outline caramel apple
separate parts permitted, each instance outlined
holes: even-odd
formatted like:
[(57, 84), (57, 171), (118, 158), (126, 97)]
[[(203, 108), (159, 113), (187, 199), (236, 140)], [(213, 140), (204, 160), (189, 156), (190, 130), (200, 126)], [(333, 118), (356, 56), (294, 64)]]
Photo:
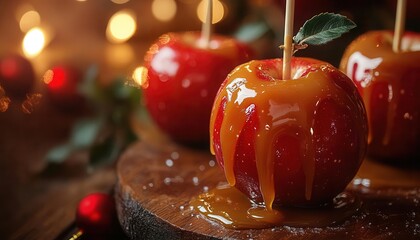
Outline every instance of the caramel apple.
[(293, 58), (291, 63), (293, 79), (281, 80), (282, 59), (252, 61), (236, 68), (225, 81), (215, 100), (210, 127), (212, 131), (211, 141), (213, 153), (224, 170), (228, 183), (238, 189), (255, 203), (266, 206), (261, 213), (254, 213), (272, 223), (278, 220), (277, 213), (270, 214), (267, 210), (276, 209), (282, 206), (307, 207), (318, 207), (330, 204), (333, 198), (342, 192), (355, 175), (363, 159), (366, 147), (367, 125), (364, 107), (356, 88), (349, 78), (328, 63), (308, 58)]
[(212, 34), (211, 27), (213, 12), (213, 0), (207, 0), (207, 15), (200, 32), (169, 33), (161, 36), (150, 48), (145, 57), (145, 66), (147, 70), (147, 81), (143, 84), (146, 106), (151, 116), (157, 125), (174, 140), (180, 142), (192, 145), (200, 145), (208, 142), (209, 133), (208, 128), (212, 105), (216, 92), (228, 73), (236, 66), (250, 60), (252, 56), (252, 50), (246, 45), (226, 36)]
[(235, 186), (256, 202), (271, 204), (294, 206), (317, 206), (329, 201), (342, 191), (355, 175), (362, 161), (366, 147), (366, 136), (367, 128), (363, 103), (356, 89), (346, 76), (328, 63), (308, 58), (292, 58), (292, 79), (281, 80), (282, 59), (252, 61), (237, 68), (229, 75), (215, 100), (211, 123), (212, 134), (211, 138), (212, 150), (223, 169), (230, 185)]
[[(284, 208), (309, 208), (314, 209), (333, 206), (337, 197), (354, 177), (360, 166), (364, 157), (367, 145), (367, 120), (364, 105), (355, 85), (346, 75), (328, 63), (308, 58), (292, 58), (292, 51), (303, 47), (307, 44), (320, 44), (328, 41), (323, 37), (329, 34), (332, 39), (339, 36), (337, 29), (347, 27), (351, 29), (355, 24), (340, 15), (327, 13), (318, 15), (307, 22), (294, 39), (294, 50), (291, 45), (291, 37), (287, 32), (285, 42), (290, 44), (285, 46), (284, 59), (254, 60), (239, 66), (229, 74), (219, 90), (214, 102), (210, 124), (210, 138), (211, 150), (224, 172), (230, 188), (218, 188), (210, 193), (201, 195), (193, 204), (203, 214), (229, 227), (238, 228), (257, 228), (285, 224), (303, 226), (326, 226), (338, 219), (326, 217), (325, 221), (317, 219), (316, 214), (311, 217), (296, 217), (304, 219), (300, 224), (294, 221), (296, 215), (285, 213)], [(320, 26), (324, 22), (326, 27)], [(346, 216), (343, 211), (341, 216)]]
[(360, 36), (349, 45), (344, 54), (339, 68), (346, 73), (354, 82), (363, 98), (367, 111), (369, 122), (369, 144), (368, 153), (375, 158), (395, 163), (418, 162), (420, 155), (418, 148), (420, 144), (420, 99), (417, 95), (420, 90), (420, 33), (408, 32), (401, 34), (400, 47), (396, 49), (394, 42), (397, 35), (390, 31), (371, 31)]

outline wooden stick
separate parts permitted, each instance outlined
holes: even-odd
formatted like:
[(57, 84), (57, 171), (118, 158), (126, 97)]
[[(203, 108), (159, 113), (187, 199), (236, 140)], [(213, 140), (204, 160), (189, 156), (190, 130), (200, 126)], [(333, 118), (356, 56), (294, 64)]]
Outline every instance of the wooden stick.
[(207, 0), (207, 7), (206, 20), (203, 22), (202, 27), (201, 35), (201, 39), (200, 39), (202, 47), (207, 48), (209, 47), (211, 38), (211, 30), (213, 15), (213, 1), (211, 0)]
[(291, 79), (291, 60), (293, 52), (293, 41), (292, 37), (293, 35), (294, 13), (295, 1), (293, 0), (286, 0), (286, 4), (285, 25), (284, 39), (283, 58), (283, 79), (286, 80)]
[(406, 0), (398, 0), (397, 6), (396, 17), (394, 33), (393, 42), (393, 51), (396, 52), (400, 52), (401, 50), (401, 41), (405, 28), (406, 8)]

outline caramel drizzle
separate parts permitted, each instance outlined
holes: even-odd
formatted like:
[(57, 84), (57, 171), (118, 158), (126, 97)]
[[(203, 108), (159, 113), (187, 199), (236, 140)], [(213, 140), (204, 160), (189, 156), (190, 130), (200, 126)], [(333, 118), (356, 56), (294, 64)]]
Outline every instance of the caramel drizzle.
[[(262, 196), (267, 210), (271, 210), (276, 195), (274, 181), (274, 157), (275, 149), (273, 149), (274, 142), (278, 134), (294, 134), (301, 139), (301, 148), (303, 148), (301, 159), (306, 180), (305, 187), (305, 196), (307, 200), (311, 200), (313, 183), (315, 172), (315, 154), (312, 139), (313, 132), (312, 127), (314, 115), (319, 101), (326, 98), (331, 98), (342, 104), (352, 105), (352, 101), (342, 99), (348, 99), (336, 87), (328, 74), (333, 70), (330, 65), (316, 60), (306, 60), (312, 62), (312, 68), (308, 74), (302, 77), (293, 68), (291, 73), (296, 76), (291, 80), (280, 80), (272, 77), (268, 80), (258, 79), (254, 73), (263, 71), (265, 61), (252, 61), (237, 68), (229, 75), (226, 87), (222, 89), (216, 98), (211, 117), (210, 129), (214, 129), (214, 125), (217, 111), (215, 111), (220, 105), (223, 98), (227, 99), (224, 117), (221, 127), (220, 139), (226, 178), (231, 187), (235, 185), (235, 174), (233, 169), (235, 158), (236, 143), (247, 119), (246, 108), (252, 104), (256, 104), (259, 118), (259, 125), (257, 131), (255, 149), (258, 177)], [(213, 131), (210, 130), (211, 150), (214, 155), (213, 136)], [(276, 66), (281, 66), (281, 59), (275, 59)], [(266, 72), (269, 77), (273, 73)], [(282, 76), (280, 71), (276, 76)]]
[[(391, 51), (391, 44), (392, 36), (389, 32), (383, 31), (375, 31), (367, 34), (362, 38), (357, 39), (361, 42), (357, 44), (360, 52), (353, 52), (351, 47), (346, 51), (348, 52), (343, 58), (348, 62), (341, 62), (341, 68), (355, 81), (368, 82), (365, 84), (361, 84), (363, 91), (361, 91), (364, 101), (368, 117), (369, 134), (368, 135), (368, 143), (370, 144), (379, 136), (374, 136), (372, 132), (371, 111), (371, 100), (374, 83), (383, 82), (387, 83), (388, 89), (388, 107), (385, 122), (386, 120), (385, 132), (380, 140), (382, 145), (386, 146), (390, 143), (392, 136), (396, 118), (397, 108), (401, 93), (404, 90), (401, 85), (405, 72), (412, 66), (417, 67), (419, 59), (416, 52), (410, 52), (411, 48), (415, 49), (420, 43), (420, 38), (414, 36), (410, 45), (404, 46), (406, 52), (395, 53)], [(374, 65), (373, 70), (366, 66), (368, 71), (362, 79), (357, 79), (354, 74), (355, 70), (353, 65), (348, 60), (353, 56), (348, 56), (349, 53), (358, 54), (363, 58), (369, 59), (371, 61), (378, 57), (378, 55), (382, 57), (380, 63)], [(392, 61), (397, 58), (397, 53), (400, 58), (396, 67)], [(409, 41), (408, 35), (403, 36), (403, 41)]]
[[(388, 79), (386, 76), (381, 76), (381, 78), (374, 78), (376, 82), (383, 82), (387, 83), (388, 89), (388, 107), (386, 117), (386, 123), (385, 130), (384, 134), (382, 138), (382, 145), (387, 145), (390, 143), (393, 131), (396, 115), (397, 107), (399, 100), (401, 88), (400, 79), (398, 79), (401, 75), (397, 74), (393, 77), (397, 79), (397, 81), (395, 81), (391, 78)], [(362, 95), (365, 102), (366, 108), (367, 114), (368, 112), (368, 117), (371, 117), (371, 107), (372, 109), (371, 103), (372, 93), (374, 84), (370, 84), (364, 88)], [(368, 139), (368, 143), (372, 142), (374, 138), (372, 131), (372, 123), (369, 119), (368, 123), (369, 129)]]

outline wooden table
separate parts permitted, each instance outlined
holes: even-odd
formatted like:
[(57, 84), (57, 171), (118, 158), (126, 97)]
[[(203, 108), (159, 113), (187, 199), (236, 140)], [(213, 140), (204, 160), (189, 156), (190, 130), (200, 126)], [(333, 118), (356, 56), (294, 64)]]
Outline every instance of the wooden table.
[[(144, 142), (139, 142), (133, 145), (123, 154), (118, 163), (117, 170), (116, 200), (120, 223), (128, 236), (133, 239), (288, 239), (420, 239), (420, 169), (401, 169), (368, 159), (365, 160), (352, 183), (348, 185), (346, 192), (356, 197), (361, 205), (358, 211), (353, 213), (343, 221), (326, 227), (317, 227), (313, 228), (280, 226), (276, 228), (239, 230), (228, 229), (217, 223), (209, 221), (190, 207), (190, 200), (202, 193), (208, 191), (226, 181), (223, 172), (217, 165), (207, 149), (193, 149), (175, 144), (164, 137), (152, 142), (153, 138), (144, 138)], [(157, 132), (153, 136), (160, 136)]]
[(20, 100), (14, 100), (8, 110), (0, 115), (0, 233), (1, 239), (55, 239), (73, 225), (78, 202), (86, 195), (93, 192), (103, 192), (110, 193), (116, 180), (114, 166), (103, 167), (90, 172), (86, 172), (87, 154), (83, 153), (76, 154), (69, 159), (68, 163), (45, 172), (47, 165), (44, 157), (48, 150), (66, 140), (73, 123), (86, 114), (74, 112), (66, 113), (48, 104), (44, 99), (35, 109), (33, 113), (29, 115), (22, 112)]

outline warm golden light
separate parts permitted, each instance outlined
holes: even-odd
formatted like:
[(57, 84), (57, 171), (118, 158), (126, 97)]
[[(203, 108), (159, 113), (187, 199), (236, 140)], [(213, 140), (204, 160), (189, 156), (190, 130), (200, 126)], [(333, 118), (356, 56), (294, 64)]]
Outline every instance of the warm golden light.
[(24, 14), (30, 11), (34, 11), (35, 10), (33, 6), (31, 4), (27, 3), (25, 3), (18, 5), (15, 12), (15, 16), (17, 21), (20, 22), (21, 19)]
[(20, 28), (22, 32), (26, 32), (35, 27), (38, 27), (40, 24), (41, 20), (40, 16), (38, 12), (34, 10), (30, 10), (30, 11), (25, 12), (20, 19), (19, 24)]
[(41, 28), (36, 27), (28, 31), (23, 40), (22, 46), (25, 56), (30, 57), (34, 57), (38, 55), (43, 49), (45, 46), (46, 41), (45, 38), (45, 34)]
[[(222, 20), (224, 16), (225, 12), (225, 10), (223, 4), (218, 0), (213, 0), (213, 18), (212, 23), (214, 24)], [(208, 0), (203, 0), (198, 4), (197, 9), (197, 15), (201, 22), (204, 22), (206, 18), (207, 10), (206, 8)]]
[(45, 84), (50, 84), (53, 78), (54, 74), (52, 70), (47, 70), (44, 74), (43, 76), (43, 80)]
[(135, 16), (133, 12), (128, 10), (123, 10), (114, 14), (110, 19), (108, 24), (106, 33), (108, 40), (114, 43), (121, 43), (126, 41), (131, 38), (134, 34), (136, 30), (136, 21)]
[(26, 96), (26, 99), (23, 103), (22, 101), (21, 108), (22, 112), (26, 114), (32, 114), (37, 107), (40, 103), (41, 102), (42, 94), (36, 93), (31, 93)]
[(5, 96), (4, 97), (0, 97), (0, 112), (6, 112), (8, 109), (11, 102), (11, 99), (9, 97)]
[(152, 12), (155, 18), (161, 21), (168, 21), (172, 20), (175, 16), (177, 11), (177, 6), (175, 0), (154, 0), (152, 3)]
[(114, 3), (119, 4), (123, 4), (129, 2), (129, 0), (110, 0)]
[(144, 88), (147, 88), (148, 82), (147, 80), (148, 72), (147, 68), (142, 66), (138, 66), (133, 72), (132, 77), (136, 83), (140, 86)]
[(114, 67), (122, 67), (127, 66), (133, 62), (135, 58), (134, 50), (133, 50), (132, 46), (126, 43), (123, 44), (114, 45), (108, 44), (110, 45), (105, 48), (105, 58), (107, 63)]
[(8, 107), (9, 109), (9, 104), (11, 103), (11, 99), (10, 98), (6, 96), (6, 92), (5, 91), (0, 84), (0, 113), (3, 112), (7, 111)]

